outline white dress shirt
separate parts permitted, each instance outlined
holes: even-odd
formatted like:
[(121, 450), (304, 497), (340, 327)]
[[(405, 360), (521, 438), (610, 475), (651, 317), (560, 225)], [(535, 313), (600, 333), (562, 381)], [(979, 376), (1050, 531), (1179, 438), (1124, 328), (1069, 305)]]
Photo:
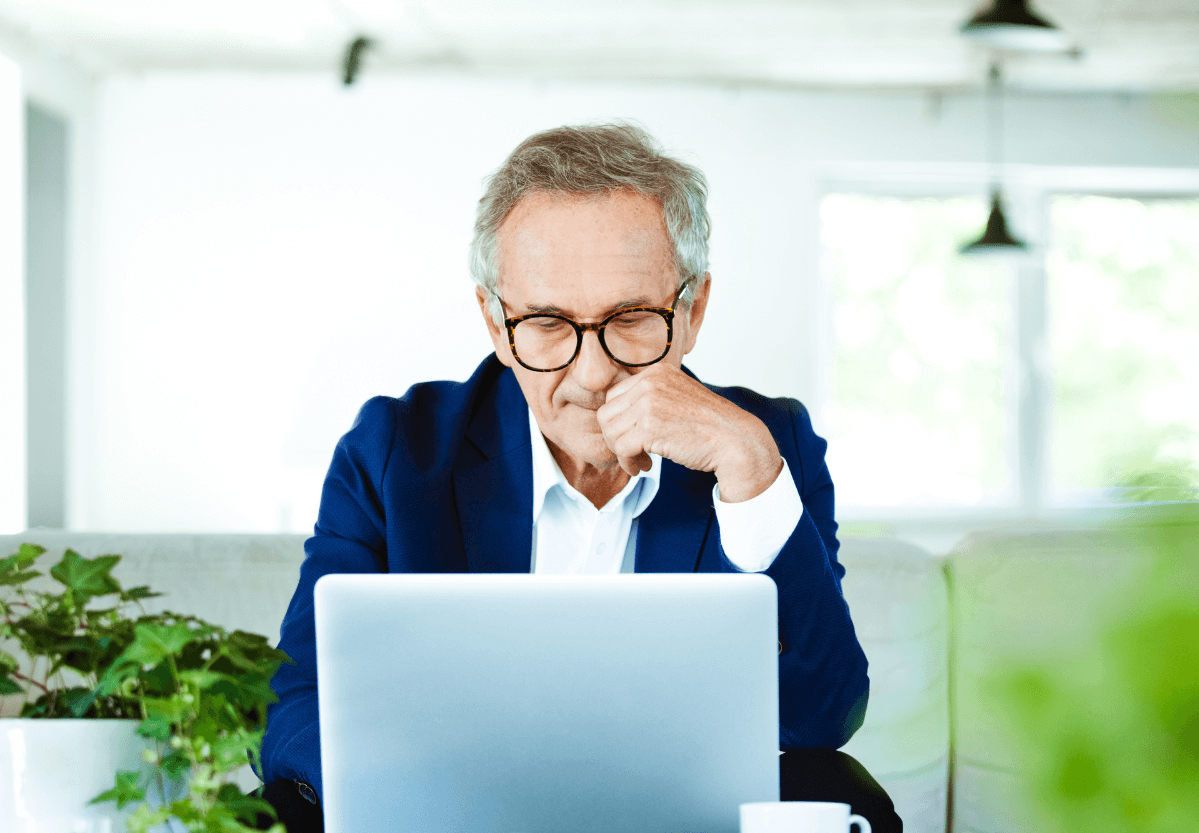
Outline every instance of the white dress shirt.
[[(657, 495), (662, 463), (660, 455), (650, 454), (652, 468), (631, 479), (622, 490), (599, 509), (566, 481), (530, 411), (533, 487), (532, 572), (548, 574), (610, 574), (634, 572), (637, 520)], [(737, 569), (747, 572), (765, 570), (772, 564), (802, 516), (802, 503), (784, 458), (782, 470), (770, 488), (750, 500), (729, 504), (719, 500), (719, 485), (713, 487), (713, 498), (724, 554)]]

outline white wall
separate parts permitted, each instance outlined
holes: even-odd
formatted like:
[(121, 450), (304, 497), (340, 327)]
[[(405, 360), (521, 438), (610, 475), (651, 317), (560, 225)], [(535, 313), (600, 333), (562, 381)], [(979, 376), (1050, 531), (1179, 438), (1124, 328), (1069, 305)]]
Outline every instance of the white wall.
[[(706, 172), (711, 183), (713, 300), (704, 333), (688, 364), (704, 379), (812, 401), (818, 387), (815, 342), (819, 295), (816, 279), (817, 201), (829, 178), (860, 163), (965, 165), (981, 174), (983, 103), (974, 95), (947, 97), (935, 108), (923, 94), (736, 91), (684, 86), (547, 85), (441, 78), (400, 80), (368, 76), (356, 87), (342, 88), (331, 75), (162, 75), (116, 76), (103, 83), (98, 103), (94, 198), (88, 203), (96, 233), (93, 268), (75, 291), (87, 308), (74, 323), (69, 525), (85, 529), (309, 530), (332, 447), (364, 400), (375, 393), (398, 395), (419, 379), (465, 378), (489, 350), (466, 271), (466, 251), (481, 181), (525, 135), (548, 126), (613, 117), (633, 117)], [(1199, 118), (1189, 100), (1118, 96), (1015, 96), (1007, 105), (1009, 160), (1036, 165), (1199, 167)], [(436, 313), (438, 329), (421, 329), (412, 322), (416, 313)]]
[(25, 526), (26, 508), (25, 486), (26, 474), (25, 441), (24, 295), (23, 265), (24, 231), (23, 187), (24, 103), (21, 91), (21, 72), (16, 62), (0, 52), (0, 534), (19, 531)]
[[(61, 117), (67, 123), (67, 192), (71, 207), (65, 222), (69, 241), (65, 269), (68, 288), (67, 309), (63, 312), (68, 342), (62, 347), (69, 356), (90, 349), (95, 340), (89, 329), (91, 324), (89, 291), (96, 285), (90, 270), (92, 261), (90, 221), (99, 208), (91, 189), (93, 134), (92, 110), (97, 96), (96, 80), (90, 72), (19, 31), (0, 24), (0, 51), (14, 62), (19, 71), (17, 85), (12, 88), (12, 105), (17, 107), (20, 120), (18, 129), (23, 145), (25, 104), (29, 100)], [(24, 427), (14, 433), (6, 420), (25, 417), (24, 309), (8, 305), (8, 299), (0, 300), (0, 315), (5, 323), (0, 359), (21, 367), (20, 394), (10, 394), (7, 384), (1, 384), (6, 417), (0, 417), (0, 445), (18, 448), (24, 458), (25, 444)], [(78, 364), (67, 360), (66, 406), (72, 419), (63, 442), (68, 460), (86, 421), (86, 412), (74, 399), (81, 388), (80, 379), (73, 377)], [(0, 499), (0, 512), (13, 519), (7, 524), (14, 532), (27, 526), (24, 476), (0, 459), (0, 476), (5, 482), (20, 476), (20, 501)], [(10, 201), (24, 214), (24, 147), (13, 160), (23, 180), (13, 186), (0, 174), (0, 200)], [(6, 257), (24, 242), (24, 230), (9, 240), (6, 225), (0, 235), (0, 257)], [(68, 490), (80, 491), (79, 479), (70, 480), (73, 470), (68, 473)], [(17, 270), (18, 288), (24, 283), (23, 260)], [(20, 319), (14, 330), (8, 326), (10, 312)]]

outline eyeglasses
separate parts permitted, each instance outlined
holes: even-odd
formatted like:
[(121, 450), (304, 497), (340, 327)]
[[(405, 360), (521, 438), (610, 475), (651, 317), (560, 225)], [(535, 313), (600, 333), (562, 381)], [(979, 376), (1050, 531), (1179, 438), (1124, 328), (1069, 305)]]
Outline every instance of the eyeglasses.
[(597, 323), (579, 323), (564, 315), (552, 313), (537, 313), (507, 318), (505, 322), (513, 355), (522, 366), (535, 372), (550, 372), (563, 369), (573, 362), (580, 352), (584, 332), (595, 331), (606, 354), (614, 361), (627, 367), (642, 367), (654, 364), (666, 356), (672, 343), (675, 308), (685, 286), (673, 297), (670, 307), (632, 307), (619, 310)]

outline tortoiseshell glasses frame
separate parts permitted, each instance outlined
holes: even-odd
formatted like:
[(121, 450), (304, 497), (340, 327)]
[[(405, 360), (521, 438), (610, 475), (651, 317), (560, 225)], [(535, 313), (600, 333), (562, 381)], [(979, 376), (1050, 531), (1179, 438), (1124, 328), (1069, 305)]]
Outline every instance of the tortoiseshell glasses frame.
[[(566, 368), (578, 357), (581, 348), (584, 332), (595, 331), (606, 356), (625, 367), (647, 367), (660, 361), (669, 353), (673, 339), (673, 322), (679, 299), (691, 284), (685, 281), (672, 300), (670, 307), (653, 307), (643, 306), (622, 308), (614, 312), (601, 321), (594, 323), (580, 323), (565, 315), (554, 313), (534, 313), (504, 319), (511, 351), (517, 362), (532, 372), (553, 372)], [(634, 312), (651, 312), (661, 315), (667, 326), (666, 344), (661, 354), (651, 361), (634, 363), (624, 361), (614, 355), (607, 344), (604, 332), (609, 323), (619, 317)], [(516, 344), (516, 328), (521, 322), (538, 318), (550, 318), (564, 321), (574, 329), (576, 336), (576, 346), (569, 360), (555, 367), (541, 368), (530, 365), (520, 357)], [(504, 300), (496, 294), (502, 305)]]

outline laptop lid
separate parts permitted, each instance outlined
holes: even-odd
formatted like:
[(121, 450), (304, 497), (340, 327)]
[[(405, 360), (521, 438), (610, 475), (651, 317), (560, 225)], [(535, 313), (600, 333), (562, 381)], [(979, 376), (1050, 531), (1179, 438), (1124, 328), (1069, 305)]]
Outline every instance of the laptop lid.
[(760, 574), (648, 574), (589, 576), (387, 574), (324, 576), (314, 586), (324, 814), (328, 833), (399, 831), (431, 833), (736, 833), (741, 802), (779, 800), (777, 598), (774, 582)]

